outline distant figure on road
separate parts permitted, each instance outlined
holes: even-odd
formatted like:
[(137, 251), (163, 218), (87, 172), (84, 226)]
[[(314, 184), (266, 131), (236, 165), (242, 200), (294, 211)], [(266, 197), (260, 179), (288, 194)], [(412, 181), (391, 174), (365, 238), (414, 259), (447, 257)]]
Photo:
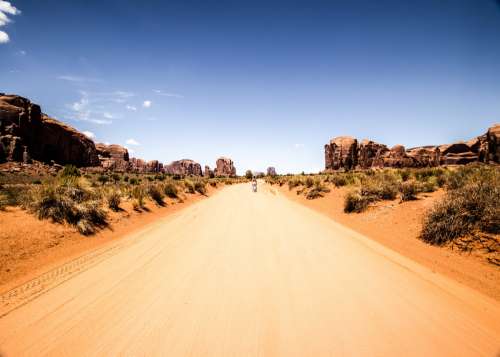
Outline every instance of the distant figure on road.
[(257, 192), (257, 180), (254, 178), (252, 181), (252, 188), (253, 192)]

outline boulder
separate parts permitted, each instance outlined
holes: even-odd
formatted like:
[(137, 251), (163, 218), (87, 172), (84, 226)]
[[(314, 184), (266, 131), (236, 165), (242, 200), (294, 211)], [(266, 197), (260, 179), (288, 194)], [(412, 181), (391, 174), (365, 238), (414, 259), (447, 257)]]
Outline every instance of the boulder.
[(112, 171), (123, 172), (130, 170), (130, 163), (128, 150), (126, 148), (119, 145), (106, 145), (101, 143), (97, 143), (96, 147), (101, 165), (104, 169)]
[(358, 144), (357, 139), (349, 136), (342, 136), (332, 139), (325, 147), (325, 166), (327, 170), (337, 170), (342, 168), (345, 170), (350, 170), (356, 167), (358, 160)]
[(216, 167), (214, 171), (215, 176), (226, 177), (232, 177), (236, 176), (236, 169), (233, 162), (230, 158), (224, 157), (220, 157), (216, 162)]
[(187, 159), (180, 160), (174, 161), (168, 165), (164, 167), (165, 172), (169, 174), (185, 176), (187, 175), (198, 176), (202, 176), (202, 172), (201, 165), (193, 160)]
[(22, 161), (28, 158), (47, 163), (53, 161), (59, 164), (72, 164), (78, 166), (96, 166), (100, 164), (94, 142), (73, 128), (42, 113), (39, 106), (22, 97), (14, 95), (0, 94), (0, 160), (9, 161)]
[(268, 167), (267, 170), (267, 176), (275, 176), (277, 175), (276, 171), (274, 167)]

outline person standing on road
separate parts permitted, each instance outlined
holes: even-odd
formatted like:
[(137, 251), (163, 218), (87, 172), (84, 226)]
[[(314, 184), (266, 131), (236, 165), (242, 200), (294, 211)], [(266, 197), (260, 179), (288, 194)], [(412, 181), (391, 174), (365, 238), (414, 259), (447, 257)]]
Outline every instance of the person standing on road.
[(252, 186), (253, 192), (257, 192), (257, 181), (254, 177), (252, 181)]

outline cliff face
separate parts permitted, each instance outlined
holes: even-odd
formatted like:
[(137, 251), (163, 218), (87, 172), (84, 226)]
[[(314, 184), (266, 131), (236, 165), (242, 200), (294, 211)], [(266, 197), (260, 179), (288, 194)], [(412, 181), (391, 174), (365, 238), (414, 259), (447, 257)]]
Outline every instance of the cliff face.
[(215, 176), (232, 177), (236, 176), (236, 169), (233, 162), (230, 158), (222, 157), (220, 157), (216, 162), (216, 167), (214, 171)]
[(99, 161), (97, 152), (94, 142), (70, 126), (42, 114), (40, 106), (32, 103), (27, 99), (19, 96), (0, 94), (0, 162), (11, 161), (28, 162), (32, 159), (48, 163), (53, 161), (60, 164), (72, 164), (78, 166), (99, 166)]
[(166, 174), (183, 175), (202, 176), (202, 172), (201, 165), (198, 163), (188, 159), (179, 160), (175, 161), (164, 167), (164, 170)]
[(340, 169), (349, 170), (356, 168), (365, 169), (372, 168), (393, 167), (397, 168), (406, 167), (429, 167), (442, 165), (465, 164), (472, 162), (500, 163), (500, 124), (495, 124), (484, 134), (468, 141), (436, 146), (426, 146), (408, 149), (401, 145), (397, 145), (389, 149), (386, 145), (365, 139), (359, 144), (356, 138), (343, 136), (332, 139), (325, 147), (325, 170), (336, 170)]

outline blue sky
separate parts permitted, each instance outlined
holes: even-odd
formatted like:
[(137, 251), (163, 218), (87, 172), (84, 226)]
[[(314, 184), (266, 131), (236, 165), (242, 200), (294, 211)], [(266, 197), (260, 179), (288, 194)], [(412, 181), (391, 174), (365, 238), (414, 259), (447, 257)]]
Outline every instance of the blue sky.
[(324, 165), (323, 145), (332, 137), (346, 135), (372, 139), (390, 145), (401, 143), (408, 147), (468, 139), (484, 132), (489, 125), (500, 121), (500, 2), (492, 0), (271, 1), (82, 1), (11, 1), (11, 5), (0, 2), (0, 87), (0, 91), (23, 95), (42, 105), (44, 112), (94, 135), (96, 142), (118, 143), (133, 150), (133, 156), (167, 162), (182, 158), (190, 158), (213, 167), (217, 156), (232, 157), (240, 174), (247, 169), (263, 170), (272, 164), (280, 173), (321, 170)]

